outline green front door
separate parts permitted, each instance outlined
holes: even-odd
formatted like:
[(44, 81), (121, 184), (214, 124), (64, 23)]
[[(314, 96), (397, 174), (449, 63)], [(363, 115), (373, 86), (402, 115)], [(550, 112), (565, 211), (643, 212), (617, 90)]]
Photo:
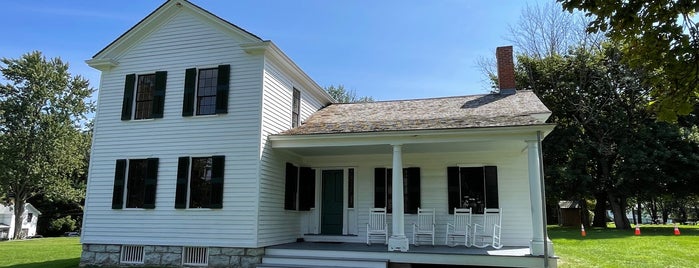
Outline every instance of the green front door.
[(321, 223), (321, 234), (330, 235), (341, 235), (343, 226), (343, 170), (324, 170), (322, 173), (322, 200)]

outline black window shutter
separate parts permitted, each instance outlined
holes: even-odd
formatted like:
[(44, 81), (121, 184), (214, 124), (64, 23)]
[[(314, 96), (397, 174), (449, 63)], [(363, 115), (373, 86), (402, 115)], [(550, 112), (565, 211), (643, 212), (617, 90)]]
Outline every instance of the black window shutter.
[(123, 207), (125, 175), (126, 175), (126, 159), (117, 159), (116, 162), (115, 174), (113, 194), (112, 203), (112, 209), (122, 209)]
[(191, 68), (186, 70), (185, 75), (184, 94), (183, 101), (183, 105), (182, 116), (193, 116), (194, 107), (195, 91), (196, 84), (197, 68)]
[(375, 168), (375, 179), (374, 208), (386, 208), (386, 168)]
[(155, 88), (153, 97), (152, 114), (153, 118), (163, 118), (165, 93), (166, 89), (167, 73), (166, 71), (159, 71), (155, 73), (156, 80), (155, 78)]
[(147, 171), (145, 179), (145, 183), (144, 200), (143, 208), (150, 209), (155, 208), (155, 203), (157, 184), (157, 179), (159, 159), (157, 158), (147, 158)]
[(175, 208), (186, 208), (187, 198), (187, 184), (189, 175), (189, 171), (190, 157), (179, 157), (178, 162), (177, 178), (176, 187)]
[(405, 169), (406, 178), (405, 182), (407, 185), (407, 195), (406, 202), (404, 210), (405, 213), (409, 213), (416, 214), (417, 210), (420, 205), (420, 167), (412, 167)]
[(298, 167), (290, 163), (286, 163), (285, 191), (284, 208), (286, 210), (295, 210), (297, 209), (296, 205), (296, 201), (298, 181)]
[(449, 214), (454, 214), (454, 207), (461, 207), (460, 202), (460, 185), (459, 167), (447, 167), (448, 187), (448, 208)]
[(136, 74), (130, 74), (125, 76), (125, 80), (124, 93), (122, 107), (121, 120), (130, 120), (132, 112), (132, 107), (134, 100), (134, 95)]
[(224, 114), (228, 112), (228, 103), (229, 89), (230, 65), (219, 65), (218, 68), (217, 86), (216, 103), (216, 114)]
[(300, 167), (299, 190), (299, 211), (309, 211), (311, 207), (315, 207), (315, 170), (308, 167)]
[(497, 166), (485, 166), (485, 185), (486, 191), (485, 196), (486, 208), (499, 208), (498, 190), (497, 175)]
[(223, 190), (225, 167), (225, 156), (219, 155), (221, 156), (212, 156), (212, 169), (211, 188), (211, 195), (210, 208), (222, 208), (223, 200)]

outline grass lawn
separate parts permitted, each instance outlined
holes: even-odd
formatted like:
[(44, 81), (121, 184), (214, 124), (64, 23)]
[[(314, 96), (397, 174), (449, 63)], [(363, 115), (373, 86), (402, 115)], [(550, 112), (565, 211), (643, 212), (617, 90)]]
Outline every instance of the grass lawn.
[(555, 252), (560, 258), (558, 263), (560, 268), (582, 267), (699, 267), (699, 226), (680, 226), (681, 236), (673, 236), (673, 225), (641, 225), (641, 236), (635, 236), (633, 230), (599, 229), (587, 229), (587, 236), (582, 238), (579, 228), (564, 228), (555, 226), (549, 227), (549, 237), (553, 240)]
[(66, 267), (78, 267), (82, 248), (79, 242), (79, 237), (61, 237), (59, 238), (45, 238), (24, 240), (8, 241), (4, 241), (0, 242), (0, 267), (36, 268), (43, 267), (61, 268)]

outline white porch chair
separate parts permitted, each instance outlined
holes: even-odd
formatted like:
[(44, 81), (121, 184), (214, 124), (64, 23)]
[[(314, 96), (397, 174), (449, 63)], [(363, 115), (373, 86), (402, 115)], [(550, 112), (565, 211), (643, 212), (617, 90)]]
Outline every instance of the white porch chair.
[(386, 219), (386, 208), (371, 208), (369, 215), (369, 221), (367, 225), (367, 245), (371, 245), (371, 241), (374, 240), (380, 239), (384, 244), (388, 244), (388, 231)]
[(415, 246), (419, 246), (418, 241), (420, 237), (425, 236), (429, 236), (432, 246), (434, 246), (435, 234), (435, 209), (422, 209), (418, 207), (418, 214), (417, 223), (413, 223), (413, 243)]
[(473, 245), (479, 248), (484, 248), (490, 246), (496, 249), (500, 249), (503, 246), (500, 241), (501, 231), (502, 209), (486, 208), (480, 223), (474, 224), (473, 233)]
[[(447, 223), (446, 237), (445, 241), (445, 245), (452, 246), (459, 244), (459, 242), (463, 242), (464, 246), (470, 247), (471, 245), (469, 242), (469, 234), (471, 230), (471, 226), (472, 214), (470, 208), (454, 208), (454, 219), (453, 223)], [(454, 244), (450, 244), (450, 240)]]

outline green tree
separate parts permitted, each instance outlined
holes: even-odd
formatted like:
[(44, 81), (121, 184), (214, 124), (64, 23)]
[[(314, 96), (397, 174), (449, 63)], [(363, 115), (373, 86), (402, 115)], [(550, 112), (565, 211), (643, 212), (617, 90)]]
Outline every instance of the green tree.
[(358, 97), (355, 90), (349, 89), (345, 89), (344, 85), (338, 85), (336, 88), (333, 84), (329, 86), (324, 89), (339, 103), (346, 103), (369, 102), (374, 102), (373, 98), (368, 96)]
[(610, 39), (621, 44), (620, 48), (626, 56), (625, 63), (644, 72), (643, 81), (652, 91), (650, 105), (658, 114), (659, 119), (675, 121), (678, 115), (686, 115), (690, 113), (699, 99), (699, 23), (695, 23), (692, 19), (699, 9), (699, 0), (616, 1), (577, 0), (558, 0), (566, 10), (572, 11), (577, 9), (585, 11), (587, 16), (594, 17), (588, 25), (588, 32), (605, 32)]
[[(0, 86), (0, 174), (0, 189), (14, 197), (15, 225), (21, 226), (24, 205), (28, 199), (41, 194), (53, 200), (78, 199), (82, 194), (80, 190), (73, 187), (75, 174), (83, 172), (86, 164), (84, 152), (85, 145), (90, 139), (81, 133), (87, 114), (93, 111), (93, 104), (88, 100), (95, 89), (89, 88), (89, 82), (80, 76), (72, 76), (68, 71), (69, 66), (58, 58), (46, 59), (41, 52), (35, 51), (23, 55), (17, 59), (2, 58), (0, 70), (5, 80), (9, 82)], [(15, 237), (19, 236), (20, 228), (15, 228)]]

